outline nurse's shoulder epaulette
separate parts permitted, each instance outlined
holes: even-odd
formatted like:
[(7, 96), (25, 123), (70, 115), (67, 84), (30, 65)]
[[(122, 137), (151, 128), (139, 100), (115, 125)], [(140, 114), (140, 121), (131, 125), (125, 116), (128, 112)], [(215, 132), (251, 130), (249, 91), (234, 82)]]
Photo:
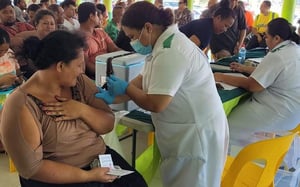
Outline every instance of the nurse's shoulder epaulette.
[(169, 36), (166, 40), (164, 40), (163, 44), (163, 48), (170, 48), (171, 47), (171, 43), (175, 34), (173, 32), (173, 34)]

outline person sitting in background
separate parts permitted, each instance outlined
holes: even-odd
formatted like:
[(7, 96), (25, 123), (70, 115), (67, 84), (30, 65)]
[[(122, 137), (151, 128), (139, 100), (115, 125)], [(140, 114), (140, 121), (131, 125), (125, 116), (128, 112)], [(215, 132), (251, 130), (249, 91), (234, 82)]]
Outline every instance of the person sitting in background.
[(17, 21), (22, 22), (26, 22), (27, 18), (26, 12), (22, 12), (25, 11), (26, 11), (26, 5), (27, 7), (25, 0), (16, 0), (12, 1), (14, 2), (14, 7)]
[[(93, 82), (81, 72), (84, 65), (83, 49), (84, 45), (84, 39), (78, 35), (65, 31), (54, 31), (41, 40), (35, 37), (26, 40), (23, 53), (30, 56), (38, 70), (34, 75), (12, 93), (6, 100), (2, 113), (0, 130), (2, 142), (18, 170), (21, 187), (41, 186), (54, 187), (60, 186), (69, 187), (129, 187), (136, 186), (143, 187), (147, 186), (142, 176), (129, 165), (118, 153), (106, 146), (101, 136), (111, 131), (114, 126), (114, 115), (110, 108), (100, 99), (94, 98), (97, 88)], [(135, 171), (134, 173), (118, 178), (114, 175), (109, 175), (110, 168), (104, 167), (93, 167), (89, 165), (101, 154), (111, 154), (114, 164), (124, 169)]]
[(0, 28), (0, 88), (6, 87), (10, 87), (16, 84), (21, 82), (21, 79), (18, 78), (17, 75), (19, 72), (19, 66), (16, 59), (14, 57), (14, 52), (9, 48), (10, 44), (10, 38), (7, 32), (4, 30)]
[(50, 4), (50, 0), (40, 0), (40, 4), (38, 5), (40, 5), (42, 9), (48, 9), (48, 8)]
[(266, 42), (264, 37), (267, 26), (268, 23), (272, 20), (278, 17), (278, 14), (274, 12), (270, 11), (271, 5), (271, 1), (267, 0), (265, 0), (261, 3), (260, 8), (260, 14), (256, 16), (253, 27), (252, 28), (252, 36), (249, 40), (246, 45), (246, 49), (252, 49), (258, 47), (267, 47)]
[(64, 0), (61, 4), (61, 5), (64, 10), (64, 21), (63, 25), (68, 28), (69, 32), (70, 31), (78, 30), (80, 26), (80, 25), (77, 19), (74, 18), (75, 14), (76, 7), (76, 3), (72, 0)]
[(187, 7), (187, 0), (179, 0), (178, 5), (178, 9), (176, 9), (174, 13), (175, 15), (175, 23), (177, 23), (178, 27), (180, 27), (190, 22), (191, 20), (192, 22), (192, 13)]
[(27, 9), (28, 17), (29, 18), (28, 23), (33, 26), (34, 26), (34, 17), (36, 13), (41, 7), (37, 4), (33, 4), (29, 5)]
[(125, 10), (125, 8), (121, 6), (115, 6), (113, 9), (113, 18), (110, 20), (105, 28), (106, 33), (110, 36), (110, 37), (114, 42), (117, 39), (119, 32), (121, 28), (121, 20)]
[(121, 49), (117, 47), (112, 40), (105, 31), (101, 28), (94, 28), (99, 24), (100, 20), (99, 15), (100, 15), (99, 10), (97, 10), (95, 5), (92, 3), (88, 2), (84, 2), (79, 5), (78, 10), (78, 17), (80, 25), (80, 31), (82, 31), (86, 36), (86, 41), (88, 45), (86, 50), (85, 51), (85, 72), (91, 79), (95, 79), (95, 60), (96, 56), (106, 53), (112, 52), (120, 50)]
[(35, 30), (35, 28), (31, 25), (27, 23), (21, 22), (17, 22), (15, 12), (10, 0), (1, 0), (0, 3), (0, 18), (1, 22), (0, 24), (0, 28), (4, 29), (9, 35), (11, 40), (17, 33), (19, 33), (25, 31), (31, 30)]
[(99, 11), (100, 9), (101, 15), (101, 16), (99, 14), (100, 19), (101, 18), (100, 20), (100, 24), (97, 26), (104, 29), (107, 25), (108, 19), (108, 13), (104, 4), (99, 3), (99, 4), (96, 5), (96, 7)]
[(52, 4), (47, 8), (50, 10), (54, 13), (55, 17), (56, 24), (57, 26), (57, 30), (68, 30), (68, 28), (63, 25), (64, 21), (64, 9), (60, 6), (56, 4)]
[(207, 9), (206, 9), (203, 11), (202, 12), (200, 16), (200, 18), (208, 18), (213, 16), (213, 13), (220, 7), (217, 5), (218, 1), (219, 0), (208, 0), (207, 5)]
[(158, 8), (163, 8), (163, 0), (155, 0), (154, 3), (154, 5)]
[(36, 14), (34, 18), (34, 25), (36, 29), (37, 30), (30, 31), (26, 31), (16, 34), (14, 38), (13, 37), (14, 43), (10, 45), (15, 49), (15, 51), (22, 46), (24, 40), (31, 36), (35, 36), (39, 38), (40, 39), (44, 38), (48, 34), (56, 29), (56, 26), (55, 17), (51, 10), (44, 9), (40, 9)]
[(299, 41), (299, 36), (292, 32), (290, 25), (284, 18), (276, 18), (269, 22), (265, 33), (266, 43), (269, 49), (269, 52), (257, 67), (246, 66), (235, 62), (229, 65), (235, 71), (250, 74), (247, 78), (227, 75), (220, 73), (214, 73), (215, 81), (226, 83), (235, 86), (243, 88), (253, 93), (251, 97), (234, 108), (228, 118), (230, 135), (230, 141), (234, 146), (238, 142), (251, 138), (254, 132), (261, 131), (275, 132), (280, 131), (286, 131), (294, 128), (300, 121), (300, 73), (300, 46), (293, 42), (294, 40)]
[[(32, 31), (26, 31), (18, 34), (13, 38), (18, 41), (20, 42), (18, 43), (15, 42), (14, 47), (16, 51), (17, 54), (21, 47), (22, 48), (24, 40), (32, 36), (34, 36), (40, 39), (42, 39), (55, 30), (56, 30), (56, 26), (54, 14), (49, 10), (45, 9), (40, 9), (35, 16), (34, 21), (35, 27), (36, 25), (36, 30)], [(25, 72), (24, 76), (28, 79), (36, 70), (36, 69), (32, 64), (31, 59), (25, 58), (27, 59), (18, 59), (20, 66), (21, 71)]]
[(39, 4), (41, 2), (38, 0), (29, 0), (28, 2), (28, 6), (30, 6), (32, 4)]
[[(55, 4), (57, 4), (57, 0), (50, 0), (50, 5), (49, 6)], [(49, 8), (50, 7), (48, 7), (48, 8)]]
[(135, 3), (135, 0), (127, 0), (126, 4), (126, 8), (127, 8), (134, 3)]
[[(0, 92), (5, 91), (8, 89), (14, 88), (14, 86), (20, 84), (22, 80), (21, 78), (18, 78), (16, 74), (19, 74), (19, 67), (14, 55), (13, 51), (9, 48), (10, 42), (10, 38), (7, 32), (4, 30), (0, 28)], [(2, 144), (1, 139), (0, 142), (0, 153), (6, 152)], [(2, 109), (3, 102), (2, 104), (3, 99), (1, 99), (1, 105), (0, 103), (1, 109)]]
[(226, 32), (227, 29), (231, 27), (234, 22), (235, 18), (235, 15), (232, 9), (228, 8), (219, 8), (214, 14), (213, 18), (206, 18), (195, 20), (194, 20), (179, 28), (180, 31), (182, 32), (202, 50), (204, 50), (208, 45), (213, 34), (213, 33), (218, 34), (222, 34), (220, 33)]

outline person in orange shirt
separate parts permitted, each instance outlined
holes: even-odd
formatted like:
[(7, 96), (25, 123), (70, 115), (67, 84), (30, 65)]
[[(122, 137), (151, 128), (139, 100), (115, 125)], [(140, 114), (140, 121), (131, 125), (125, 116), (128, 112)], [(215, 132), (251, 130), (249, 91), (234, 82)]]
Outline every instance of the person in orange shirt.
[(247, 31), (246, 34), (249, 34), (251, 32), (254, 22), (253, 16), (252, 12), (249, 11), (245, 9), (245, 3), (242, 1), (238, 1), (238, 5), (243, 9), (245, 17), (247, 27)]

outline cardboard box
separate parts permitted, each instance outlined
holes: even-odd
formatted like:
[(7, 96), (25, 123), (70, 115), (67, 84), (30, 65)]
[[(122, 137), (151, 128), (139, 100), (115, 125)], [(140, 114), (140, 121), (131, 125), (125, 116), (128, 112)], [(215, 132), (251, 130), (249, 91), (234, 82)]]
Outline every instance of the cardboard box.
[[(97, 86), (102, 86), (106, 81), (106, 62), (108, 58), (125, 54), (126, 55), (124, 56), (113, 58), (112, 63), (115, 76), (116, 76), (128, 82), (130, 81), (138, 75), (141, 71), (145, 62), (145, 60), (146, 56), (136, 53), (129, 54), (131, 52), (125, 51), (118, 51), (116, 52), (109, 53), (101, 55), (100, 55), (96, 57), (96, 67), (95, 76), (96, 74), (95, 81)], [(112, 104), (111, 107), (114, 110), (118, 111), (122, 110), (126, 110), (131, 111), (138, 108), (138, 106), (132, 101), (130, 101), (125, 103), (119, 104)]]

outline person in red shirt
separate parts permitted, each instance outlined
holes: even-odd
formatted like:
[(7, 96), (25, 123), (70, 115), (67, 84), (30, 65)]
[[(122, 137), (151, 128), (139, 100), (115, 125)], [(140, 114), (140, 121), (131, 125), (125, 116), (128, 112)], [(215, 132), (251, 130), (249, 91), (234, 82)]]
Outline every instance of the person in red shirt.
[(80, 29), (85, 35), (86, 39), (87, 47), (84, 52), (85, 62), (85, 72), (91, 79), (95, 79), (95, 58), (99, 55), (116, 51), (121, 50), (121, 49), (117, 47), (113, 41), (108, 35), (102, 28), (94, 28), (100, 24), (101, 14), (94, 4), (89, 2), (85, 2), (80, 4), (78, 8), (78, 20), (80, 24)]
[(18, 33), (25, 31), (31, 30), (35, 30), (35, 28), (31, 25), (27, 23), (21, 22), (17, 22), (16, 18), (15, 11), (11, 3), (11, 0), (1, 0), (0, 3), (0, 20), (2, 21), (0, 24), (0, 28), (4, 29), (9, 35), (11, 40), (13, 40), (13, 37)]

